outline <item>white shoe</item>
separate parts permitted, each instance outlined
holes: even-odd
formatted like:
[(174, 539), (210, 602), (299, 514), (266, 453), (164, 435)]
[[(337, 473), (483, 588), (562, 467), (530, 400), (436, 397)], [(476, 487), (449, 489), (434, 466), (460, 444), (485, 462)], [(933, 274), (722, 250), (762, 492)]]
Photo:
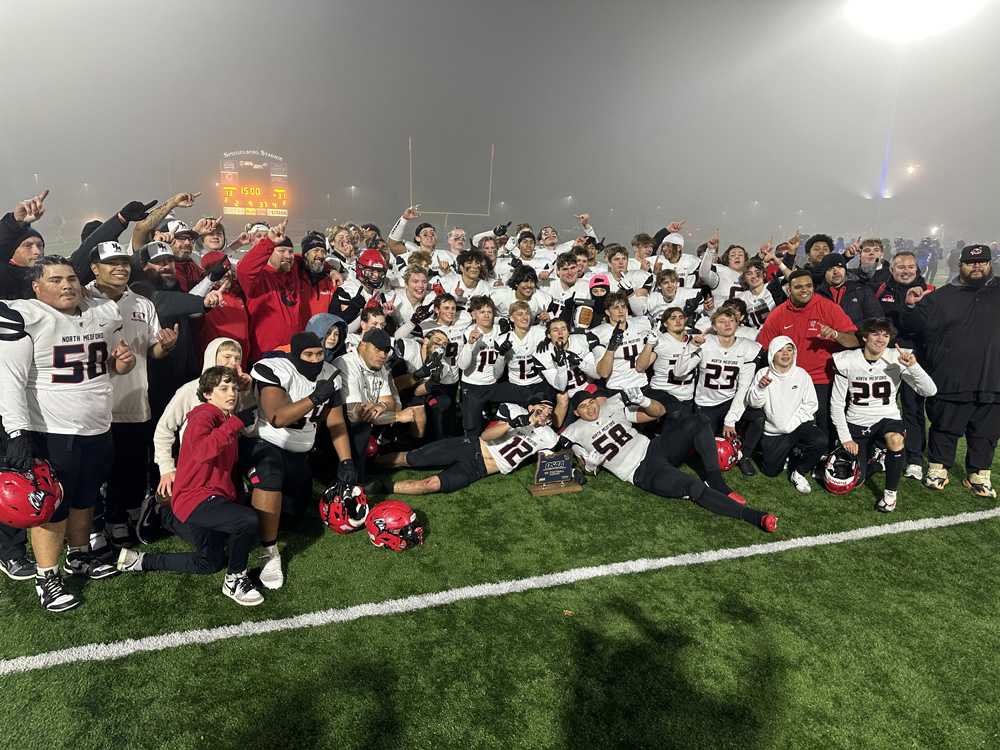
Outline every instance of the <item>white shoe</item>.
[(238, 573), (226, 573), (222, 590), (225, 595), (244, 606), (255, 606), (263, 603), (264, 598), (245, 571)]
[(126, 572), (142, 572), (142, 563), (145, 553), (137, 551), (124, 547), (120, 551), (117, 561), (116, 566), (119, 571)]
[(897, 497), (897, 491), (885, 490), (882, 498), (876, 504), (876, 510), (887, 513), (892, 512), (896, 509)]
[(914, 479), (921, 482), (923, 478), (923, 469), (921, 464), (909, 464), (906, 468), (904, 474), (905, 477)]
[(265, 555), (265, 561), (260, 574), (260, 582), (267, 588), (272, 590), (279, 589), (283, 586), (284, 578), (282, 570), (280, 553), (276, 552), (270, 555)]
[(810, 494), (812, 489), (806, 477), (795, 471), (789, 473), (789, 481), (800, 494)]

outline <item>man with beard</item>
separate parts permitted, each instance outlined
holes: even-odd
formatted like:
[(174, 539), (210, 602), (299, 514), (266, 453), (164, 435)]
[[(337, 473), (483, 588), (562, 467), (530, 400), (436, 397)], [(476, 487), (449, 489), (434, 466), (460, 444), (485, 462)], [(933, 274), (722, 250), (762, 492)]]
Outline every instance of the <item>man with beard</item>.
[(175, 272), (180, 290), (185, 292), (189, 291), (204, 277), (204, 273), (193, 255), (194, 249), (194, 243), (200, 236), (198, 232), (183, 221), (175, 218), (169, 218), (158, 227), (161, 232), (166, 232), (170, 234), (170, 243), (175, 259)]
[(856, 326), (860, 326), (862, 322), (868, 319), (882, 317), (882, 308), (869, 288), (860, 282), (847, 280), (847, 261), (843, 255), (830, 252), (820, 261), (817, 270), (822, 279), (817, 289), (818, 293), (836, 302), (844, 311)]
[(306, 281), (308, 282), (309, 293), (307, 301), (309, 316), (330, 312), (337, 286), (330, 274), (331, 269), (326, 260), (326, 238), (321, 232), (311, 231), (306, 234), (301, 243), (301, 248)]
[(994, 277), (989, 246), (981, 244), (966, 245), (961, 252), (958, 279), (929, 294), (919, 286), (908, 289), (900, 321), (903, 330), (914, 335), (922, 344), (927, 371), (937, 386), (937, 394), (925, 405), (929, 419), (927, 487), (941, 490), (949, 483), (948, 470), (954, 462), (958, 440), (963, 434), (967, 441), (965, 486), (979, 497), (995, 498), (990, 469), (1000, 431), (1000, 312), (1000, 282)]

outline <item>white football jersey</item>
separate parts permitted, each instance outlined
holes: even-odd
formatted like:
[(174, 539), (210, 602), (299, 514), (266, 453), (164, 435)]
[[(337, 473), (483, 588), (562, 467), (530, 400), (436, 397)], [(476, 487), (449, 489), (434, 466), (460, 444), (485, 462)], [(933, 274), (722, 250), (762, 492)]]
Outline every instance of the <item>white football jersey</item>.
[(746, 303), (748, 312), (747, 317), (743, 322), (745, 326), (757, 331), (762, 327), (769, 313), (776, 305), (775, 300), (765, 285), (760, 295), (756, 295), (750, 290), (744, 290), (736, 292), (736, 298), (741, 299)]
[(751, 384), (756, 369), (755, 362), (761, 348), (759, 344), (748, 339), (736, 337), (733, 344), (727, 348), (722, 347), (717, 336), (709, 333), (700, 349), (690, 351), (687, 355), (681, 354), (678, 358), (678, 366), (681, 371), (685, 371), (684, 360), (690, 357), (699, 359), (699, 370), (694, 401), (700, 406), (714, 406), (733, 399), (735, 407), (739, 401), (738, 415), (742, 417), (744, 396)]
[[(496, 305), (498, 317), (507, 317), (509, 313), (509, 307), (516, 299), (514, 290), (509, 287), (494, 288), (490, 295)], [(537, 288), (531, 298), (527, 300), (533, 320), (541, 313), (548, 310), (552, 300), (549, 294)]]
[(682, 254), (676, 263), (670, 262), (663, 253), (655, 257), (653, 261), (653, 270), (654, 276), (664, 270), (674, 270), (677, 274), (680, 286), (686, 288), (697, 287), (697, 276), (701, 260), (694, 255)]
[(740, 272), (734, 270), (723, 264), (717, 264), (713, 266), (713, 270), (718, 278), (718, 282), (712, 290), (712, 293), (716, 307), (718, 307), (728, 300), (736, 296), (738, 292), (743, 290), (742, 280)]
[(502, 374), (502, 366), (498, 366), (500, 355), (496, 348), (500, 337), (499, 330), (495, 327), (485, 333), (474, 343), (469, 343), (469, 337), (473, 330), (479, 329), (471, 326), (465, 333), (458, 358), (458, 363), (463, 382), (472, 385), (492, 385), (496, 383), (498, 378), (498, 371)]
[[(491, 441), (482, 441), (492, 456), (501, 474), (510, 474), (527, 459), (542, 450), (551, 450), (559, 441), (559, 437), (550, 426), (539, 426), (529, 425), (513, 428), (501, 437)], [(517, 417), (528, 414), (528, 410), (516, 404), (503, 404), (498, 408), (497, 415), (499, 419), (508, 422)]]
[(590, 302), (589, 284), (581, 279), (568, 288), (565, 288), (561, 280), (554, 276), (553, 280), (546, 289), (552, 300), (549, 307), (549, 311), (553, 317), (560, 317), (566, 305), (572, 300), (577, 300), (581, 302)]
[(605, 401), (600, 410), (598, 418), (592, 422), (577, 418), (562, 431), (562, 436), (573, 443), (573, 452), (587, 463), (587, 454), (599, 454), (601, 458), (600, 465), (607, 469), (623, 481), (632, 483), (635, 472), (645, 457), (649, 444), (649, 439), (637, 431), (631, 424), (634, 419), (634, 413), (626, 408), (619, 394)]
[[(310, 451), (314, 445), (317, 426), (322, 412), (327, 405), (336, 406), (342, 404), (342, 379), (338, 384), (339, 394), (326, 404), (314, 408), (294, 424), (282, 428), (274, 427), (259, 413), (257, 424), (259, 438), (273, 445), (293, 453), (305, 453)], [(287, 354), (264, 357), (255, 364), (250, 373), (259, 390), (271, 386), (284, 389), (293, 403), (311, 395), (317, 383), (307, 378), (298, 371)], [(337, 375), (337, 370), (329, 363), (325, 363), (317, 380), (324, 380)]]
[(460, 274), (453, 272), (447, 275), (439, 277), (436, 281), (445, 292), (454, 296), (458, 307), (465, 308), (473, 296), (490, 296), (493, 290), (492, 284), (485, 280), (481, 279), (472, 287), (466, 286)]
[(529, 328), (522, 339), (512, 331), (499, 337), (498, 342), (510, 341), (513, 347), (507, 357), (507, 369), (509, 382), (516, 385), (532, 385), (542, 381), (541, 369), (535, 359), (538, 346), (546, 337), (544, 326), (536, 325)]
[(83, 299), (78, 314), (67, 314), (35, 299), (0, 302), (0, 411), (6, 431), (26, 429), (42, 433), (72, 435), (101, 435), (110, 429), (114, 396), (109, 367), (112, 352), (124, 335), (122, 319), (117, 305), (109, 300)]
[[(148, 421), (151, 417), (148, 395), (148, 384), (147, 361), (150, 349), (154, 346), (161, 329), (156, 311), (152, 301), (127, 289), (117, 301), (123, 324), (122, 336), (135, 355), (136, 364), (130, 372), (124, 375), (115, 375), (112, 381), (114, 397), (112, 417), (114, 423), (140, 423)], [(96, 282), (92, 282), (86, 286), (90, 294), (96, 298), (107, 299), (96, 287)]]
[[(641, 317), (629, 317), (622, 341), (622, 345), (617, 348), (613, 355), (613, 367), (611, 375), (607, 379), (607, 388), (618, 390), (645, 386), (649, 383), (646, 374), (635, 369), (636, 361), (644, 346), (646, 340), (654, 336), (648, 319)], [(595, 354), (597, 362), (603, 357), (609, 343), (614, 328), (610, 323), (606, 322), (594, 328), (591, 332), (599, 340), (599, 347)]]
[(883, 419), (901, 420), (901, 414), (896, 402), (901, 381), (905, 379), (920, 396), (933, 396), (937, 390), (933, 381), (918, 363), (908, 368), (900, 365), (897, 350), (888, 348), (876, 362), (869, 362), (865, 356), (863, 348), (838, 352), (833, 355), (834, 379), (831, 394), (831, 420), (837, 429), (839, 437), (843, 443), (852, 439), (847, 423), (868, 428)]
[(464, 335), (469, 325), (458, 323), (448, 326), (427, 321), (421, 325), (422, 336), (426, 336), (429, 332), (435, 330), (443, 332), (448, 338), (449, 342), (446, 347), (444, 360), (445, 370), (448, 374), (447, 378), (443, 376), (441, 381), (444, 385), (458, 382), (460, 373), (457, 363), (458, 354), (464, 342)]
[(698, 288), (679, 287), (672, 300), (666, 300), (659, 290), (651, 291), (647, 299), (647, 315), (653, 324), (654, 329), (658, 327), (661, 317), (665, 310), (671, 307), (678, 307), (685, 311), (690, 301), (700, 299), (700, 294)]
[(578, 391), (599, 380), (596, 368), (594, 350), (598, 345), (598, 340), (590, 333), (570, 335), (566, 348), (567, 353), (575, 354), (581, 362), (574, 366), (568, 362), (560, 368), (554, 363), (551, 345), (546, 351), (536, 352), (535, 359), (544, 379), (557, 391), (571, 397)]
[[(651, 274), (647, 272), (639, 270), (626, 270), (622, 277), (625, 282), (625, 286), (635, 290), (643, 289), (650, 290), (653, 284), (653, 278)], [(610, 286), (610, 292), (613, 293), (621, 290), (623, 286), (620, 279), (616, 278), (613, 274), (609, 274)]]
[(653, 351), (656, 356), (653, 366), (653, 373), (649, 383), (652, 388), (666, 392), (681, 401), (690, 401), (694, 396), (695, 383), (698, 375), (697, 370), (693, 368), (690, 372), (680, 376), (676, 371), (676, 367), (679, 357), (686, 351), (690, 353), (692, 345), (684, 341), (679, 341), (671, 334), (663, 332), (657, 338)]

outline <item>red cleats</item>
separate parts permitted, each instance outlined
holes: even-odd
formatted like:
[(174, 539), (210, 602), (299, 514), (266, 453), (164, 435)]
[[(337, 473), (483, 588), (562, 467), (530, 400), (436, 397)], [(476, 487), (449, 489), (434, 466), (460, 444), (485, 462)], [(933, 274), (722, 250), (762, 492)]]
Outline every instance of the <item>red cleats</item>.
[(760, 523), (761, 529), (768, 533), (773, 533), (777, 531), (778, 523), (778, 519), (776, 515), (772, 514), (766, 514), (761, 518)]

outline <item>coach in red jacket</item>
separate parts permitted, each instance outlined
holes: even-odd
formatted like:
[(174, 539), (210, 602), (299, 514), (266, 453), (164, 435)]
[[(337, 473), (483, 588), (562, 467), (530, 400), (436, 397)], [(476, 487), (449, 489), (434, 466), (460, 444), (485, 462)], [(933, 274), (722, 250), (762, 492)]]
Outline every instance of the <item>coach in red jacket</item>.
[(808, 372), (815, 386), (819, 407), (816, 414), (816, 423), (827, 430), (828, 435), (833, 435), (829, 417), (830, 385), (833, 373), (832, 354), (845, 348), (856, 348), (860, 345), (854, 333), (857, 328), (841, 307), (830, 299), (815, 294), (811, 272), (806, 269), (798, 269), (788, 276), (788, 300), (774, 309), (768, 316), (756, 339), (766, 351), (772, 339), (781, 334), (792, 338), (797, 350), (797, 365)]
[(285, 234), (286, 221), (268, 230), (268, 235), (260, 239), (237, 265), (237, 279), (246, 299), (250, 332), (250, 350), (247, 368), (263, 354), (289, 343), (294, 333), (304, 330), (310, 316), (309, 302), (311, 287), (302, 257), (294, 253), (291, 241)]

